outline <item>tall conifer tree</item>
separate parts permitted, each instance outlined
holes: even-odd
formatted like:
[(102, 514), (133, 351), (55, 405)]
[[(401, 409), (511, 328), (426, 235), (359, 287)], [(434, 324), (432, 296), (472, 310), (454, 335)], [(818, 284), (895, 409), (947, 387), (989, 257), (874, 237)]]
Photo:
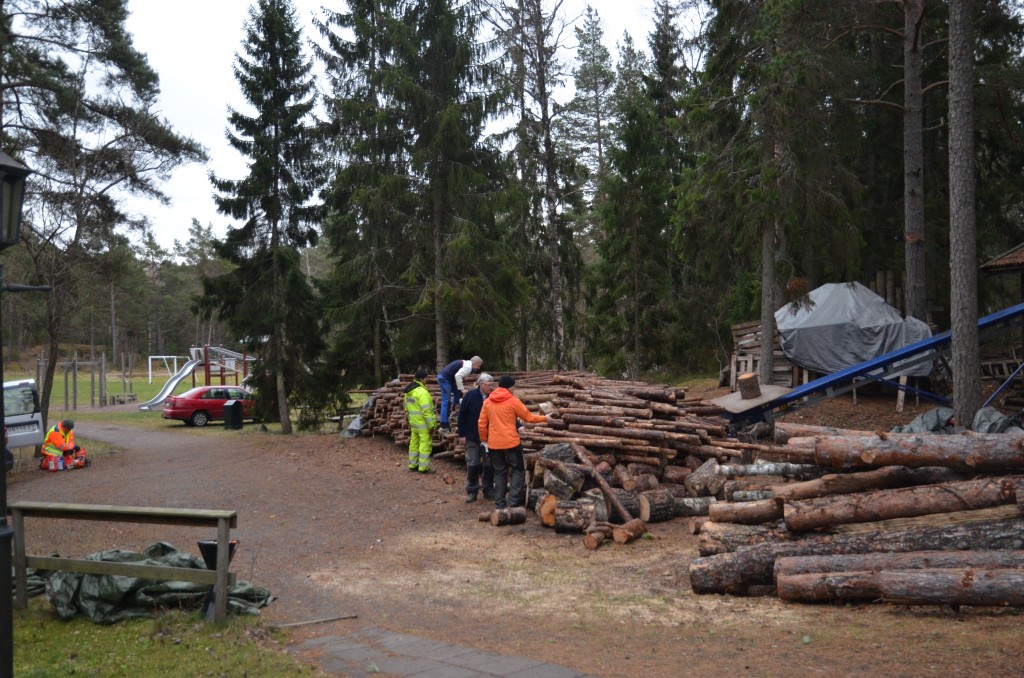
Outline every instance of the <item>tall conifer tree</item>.
[(260, 0), (250, 8), (242, 50), (236, 57), (235, 76), (253, 115), (232, 109), (229, 116), (229, 144), (249, 160), (249, 175), (236, 181), (211, 175), (218, 211), (244, 223), (230, 230), (217, 251), (235, 267), (230, 273), (204, 281), (205, 307), (217, 310), (263, 362), (259, 373), (269, 375), (258, 391), (264, 409), (272, 399), (284, 433), (292, 432), (288, 398), (321, 346), (311, 289), (300, 267), (299, 248), (316, 243), (317, 205), (310, 204), (320, 179), (311, 112), (315, 101), (310, 61), (303, 55), (301, 35), (291, 0)]

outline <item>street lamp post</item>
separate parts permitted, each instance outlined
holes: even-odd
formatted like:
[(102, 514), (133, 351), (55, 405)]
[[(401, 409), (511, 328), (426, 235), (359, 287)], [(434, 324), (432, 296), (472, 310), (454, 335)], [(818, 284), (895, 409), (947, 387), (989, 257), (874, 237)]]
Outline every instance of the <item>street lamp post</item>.
[[(0, 475), (0, 678), (13, 678), (13, 621), (12, 598), (12, 547), (13, 529), (8, 526), (7, 509), (6, 458), (3, 471)], [(0, 251), (19, 243), (21, 215), (26, 179), (31, 171), (0, 150)], [(0, 324), (0, 389), (3, 381), (2, 336), (2, 324)], [(0, 403), (0, 430), (5, 430), (5, 409)], [(3, 266), (0, 260), (0, 290), (3, 290)]]

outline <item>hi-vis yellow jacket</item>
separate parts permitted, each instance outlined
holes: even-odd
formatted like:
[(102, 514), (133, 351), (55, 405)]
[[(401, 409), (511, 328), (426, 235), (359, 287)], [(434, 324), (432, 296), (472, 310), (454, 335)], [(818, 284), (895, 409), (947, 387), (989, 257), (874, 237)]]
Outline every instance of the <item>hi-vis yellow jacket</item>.
[(75, 446), (74, 435), (74, 430), (64, 431), (60, 422), (59, 422), (49, 429), (42, 450), (42, 454), (50, 456), (61, 456), (65, 454), (71, 454), (74, 450)]
[(410, 429), (425, 431), (429, 431), (435, 427), (436, 420), (434, 415), (432, 398), (422, 382), (415, 380), (406, 389), (404, 404), (407, 413)]

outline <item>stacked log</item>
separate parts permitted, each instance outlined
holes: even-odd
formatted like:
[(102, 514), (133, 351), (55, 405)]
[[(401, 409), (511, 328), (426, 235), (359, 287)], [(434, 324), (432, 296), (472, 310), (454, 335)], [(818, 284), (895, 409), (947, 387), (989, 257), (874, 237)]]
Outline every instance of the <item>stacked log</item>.
[[(784, 469), (812, 477), (799, 482), (781, 482), (766, 488), (770, 494), (749, 502), (734, 499), (751, 496), (732, 488), (731, 500), (709, 504), (709, 520), (700, 527), (700, 555), (690, 567), (690, 582), (695, 593), (762, 593), (774, 590), (786, 600), (876, 600), (920, 604), (1019, 605), (1024, 559), (1018, 551), (1024, 547), (1024, 475), (1013, 475), (1024, 471), (1024, 436), (967, 433), (962, 435), (892, 434), (776, 424), (774, 458), (805, 467)], [(739, 478), (752, 473), (754, 467), (706, 463), (687, 480), (700, 488), (718, 488), (714, 476)]]

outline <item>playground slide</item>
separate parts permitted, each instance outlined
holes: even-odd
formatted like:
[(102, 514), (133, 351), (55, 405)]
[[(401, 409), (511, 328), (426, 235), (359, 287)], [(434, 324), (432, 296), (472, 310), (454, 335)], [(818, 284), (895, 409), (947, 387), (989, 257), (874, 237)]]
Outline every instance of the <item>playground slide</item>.
[(149, 411), (163, 403), (171, 394), (180, 382), (186, 377), (199, 365), (203, 363), (203, 359), (193, 359), (186, 362), (179, 371), (170, 378), (153, 399), (139, 404), (139, 409), (145, 411)]

